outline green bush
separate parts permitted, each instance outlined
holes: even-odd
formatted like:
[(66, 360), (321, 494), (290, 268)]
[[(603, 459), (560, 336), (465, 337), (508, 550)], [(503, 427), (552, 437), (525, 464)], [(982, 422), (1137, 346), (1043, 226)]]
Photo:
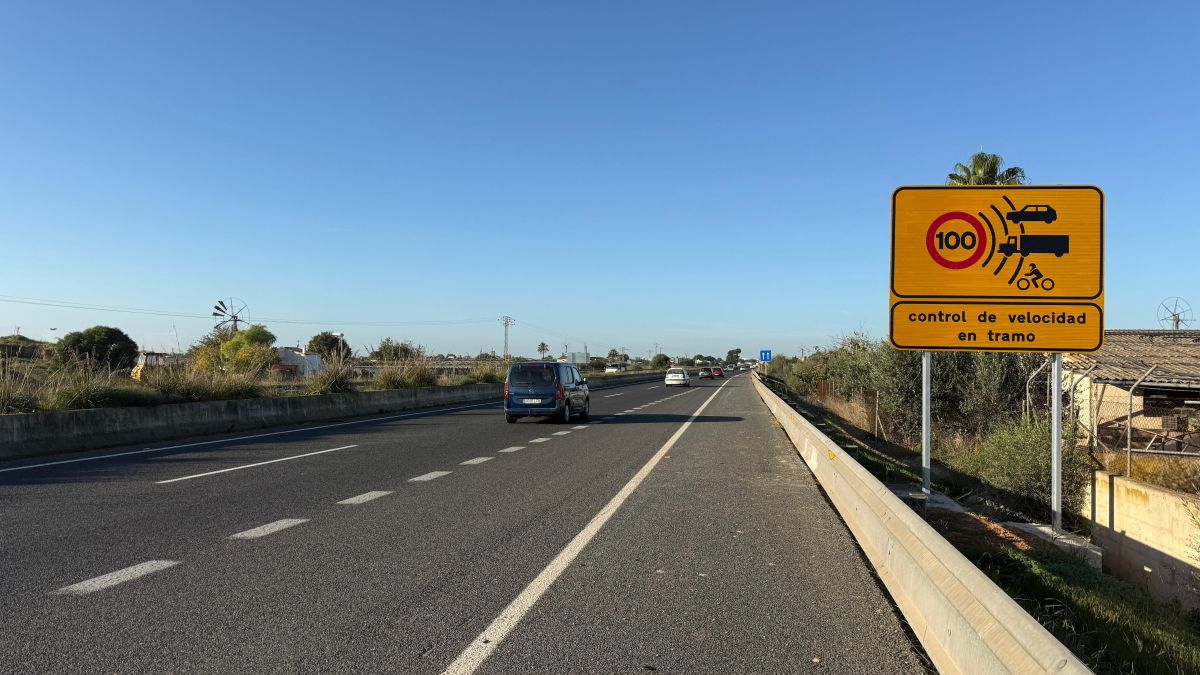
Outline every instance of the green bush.
[(436, 385), (449, 387), (454, 386), (462, 386), (474, 383), (473, 379), (469, 375), (461, 374), (455, 375), (441, 375), (437, 377)]
[(420, 387), (435, 386), (438, 382), (438, 377), (436, 371), (426, 363), (422, 362), (415, 362), (405, 366), (402, 377), (406, 387)]
[(145, 388), (157, 391), (170, 402), (190, 402), (258, 398), (263, 395), (263, 388), (257, 378), (249, 374), (217, 372), (206, 372), (184, 368), (153, 368), (143, 371), (140, 382)]
[(326, 364), (325, 368), (310, 377), (306, 384), (306, 393), (312, 395), (343, 393), (353, 391), (353, 371), (349, 366), (339, 361)]
[(478, 365), (472, 368), (468, 376), (473, 383), (502, 383), (505, 378), (505, 373), (500, 369), (496, 367)]
[[(1049, 517), (1051, 498), (1051, 424), (1047, 421), (1030, 422), (1012, 421), (998, 425), (974, 452), (953, 455), (949, 462), (957, 469), (1008, 493), (1012, 501), (1024, 502), (1021, 506), (1037, 511), (1031, 515), (1043, 518)], [(1085, 449), (1077, 447), (1072, 436), (1063, 440), (1062, 477), (1062, 507), (1064, 513), (1072, 514), (1080, 512), (1088, 484), (1092, 463)]]
[(116, 371), (101, 371), (84, 368), (67, 368), (56, 373), (45, 388), (39, 402), (39, 407), (44, 410), (58, 411), (107, 407), (150, 406), (164, 402), (162, 395), (125, 379)]
[(12, 414), (33, 412), (37, 410), (41, 383), (36, 380), (29, 371), (25, 370), (21, 372), (0, 372), (0, 414)]
[(375, 374), (370, 381), (369, 387), (374, 390), (386, 390), (399, 389), (406, 386), (403, 374), (399, 369), (393, 368), (384, 368)]

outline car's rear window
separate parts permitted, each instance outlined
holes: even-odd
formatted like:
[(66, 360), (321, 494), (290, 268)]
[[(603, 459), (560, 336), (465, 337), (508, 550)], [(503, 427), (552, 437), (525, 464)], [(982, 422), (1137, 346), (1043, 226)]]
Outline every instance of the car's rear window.
[(683, 374), (683, 370), (679, 368), (672, 368), (668, 370), (668, 374)]
[(553, 383), (555, 379), (554, 366), (547, 364), (517, 364), (512, 367), (509, 373), (509, 380), (512, 385), (521, 386), (533, 386)]

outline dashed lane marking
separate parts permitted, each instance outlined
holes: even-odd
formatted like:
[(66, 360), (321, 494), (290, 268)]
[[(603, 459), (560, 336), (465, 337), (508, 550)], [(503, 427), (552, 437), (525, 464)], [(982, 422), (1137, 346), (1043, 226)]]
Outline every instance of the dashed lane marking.
[(609, 395), (605, 395), (602, 397), (608, 398), (620, 396), (625, 394), (627, 392), (620, 392), (622, 393), (618, 393)]
[(52, 593), (59, 595), (83, 595), (98, 591), (159, 571), (178, 565), (179, 561), (159, 560), (151, 560), (61, 588)]
[(503, 453), (513, 453), (518, 451), (524, 449), (525, 446), (513, 446), (511, 447), (505, 448), (498, 451), (498, 452)]
[(578, 425), (571, 428), (574, 430), (580, 430), (587, 429), (589, 425)]
[(486, 456), (484, 457), (478, 457), (468, 460), (461, 462), (461, 465), (474, 465), (481, 464), (485, 462), (489, 461), (494, 458), (490, 456)]
[(280, 458), (233, 467), (197, 474), (160, 481), (156, 481), (156, 484), (165, 484), (209, 476), (276, 463), (348, 449), (358, 447), (358, 445), (348, 445), (336, 448)]
[(392, 491), (371, 491), (366, 493), (336, 502), (340, 505), (357, 505), (383, 497), (392, 494)]
[(448, 475), (453, 472), (449, 471), (434, 471), (409, 479), (409, 482), (426, 482)]
[(230, 539), (256, 539), (308, 522), (308, 519), (282, 519), (277, 521), (241, 532), (230, 536)]
[(569, 434), (573, 432), (567, 430), (565, 431), (554, 432), (554, 434), (552, 435), (559, 436), (564, 436)]
[(538, 438), (532, 439), (528, 442), (531, 443), (543, 443), (552, 440), (551, 438), (545, 437), (541, 437), (543, 438)]

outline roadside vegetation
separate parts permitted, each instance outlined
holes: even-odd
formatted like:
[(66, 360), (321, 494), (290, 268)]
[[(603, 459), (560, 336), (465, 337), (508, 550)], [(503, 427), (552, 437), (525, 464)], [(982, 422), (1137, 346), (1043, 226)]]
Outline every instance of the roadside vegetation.
[[(138, 345), (117, 327), (98, 326), (65, 335), (57, 344), (41, 342), (21, 336), (0, 337), (0, 415), (108, 407), (149, 406), (174, 403), (391, 390), (407, 388), (503, 383), (509, 362), (525, 360), (517, 356), (508, 361), (486, 352), (475, 357), (431, 356), (414, 343), (386, 338), (375, 346), (367, 346), (356, 357), (342, 335), (324, 331), (312, 337), (305, 352), (321, 356), (321, 369), (308, 377), (288, 373), (275, 348), (276, 336), (259, 323), (235, 331), (229, 325), (219, 326), (199, 339), (183, 355), (157, 355), (157, 362), (138, 364)], [(587, 377), (602, 377), (608, 361), (602, 358), (578, 367)], [(625, 372), (644, 372), (653, 369), (650, 359), (627, 359)], [(670, 361), (665, 355), (658, 355), (656, 365)]]
[[(935, 463), (934, 486), (955, 496), (968, 498), (973, 512), (928, 509), (926, 521), (1096, 673), (1150, 673), (1175, 674), (1200, 672), (1200, 616), (1156, 600), (1143, 588), (1105, 574), (1080, 559), (1035, 536), (1008, 529), (992, 518), (1009, 518), (1018, 510), (1048, 501), (1049, 428), (1045, 422), (1022, 423), (1019, 418), (1000, 423), (978, 443), (982, 451), (973, 454), (959, 449), (957, 459), (981, 476), (998, 484), (992, 487), (945, 464)], [(795, 408), (805, 411), (810, 420), (825, 423), (824, 431), (840, 444), (858, 442), (857, 461), (883, 482), (920, 481), (919, 456), (907, 448), (873, 438), (870, 432), (776, 380), (768, 378), (769, 385)], [(1064, 448), (1064, 485), (1082, 471), (1086, 475), (1090, 460), (1067, 444)], [(1064, 512), (1073, 498), (1064, 489)], [(1195, 543), (1196, 556), (1200, 556), (1200, 541)], [(1046, 456), (1027, 461), (1028, 455)], [(966, 447), (960, 439), (954, 447)]]

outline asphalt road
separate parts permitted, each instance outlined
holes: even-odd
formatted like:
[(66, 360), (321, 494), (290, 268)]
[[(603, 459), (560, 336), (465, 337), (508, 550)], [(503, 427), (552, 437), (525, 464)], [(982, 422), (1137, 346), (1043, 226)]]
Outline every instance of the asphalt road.
[(920, 672), (923, 661), (846, 529), (744, 375), (681, 389), (646, 383), (592, 392), (592, 418), (566, 424), (529, 420), (506, 425), (495, 403), (221, 439), (197, 439), (134, 455), (141, 447), (0, 464), (0, 672), (118, 671), (555, 672)]

